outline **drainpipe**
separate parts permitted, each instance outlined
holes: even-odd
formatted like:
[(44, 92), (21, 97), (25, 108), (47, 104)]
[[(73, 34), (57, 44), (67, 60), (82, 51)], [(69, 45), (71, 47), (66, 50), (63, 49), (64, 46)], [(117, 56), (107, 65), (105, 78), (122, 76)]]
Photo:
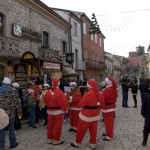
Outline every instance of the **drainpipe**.
[[(69, 48), (71, 54), (72, 52), (72, 41), (71, 28), (73, 27), (70, 27), (69, 34), (68, 33), (69, 43)], [(69, 22), (71, 25), (72, 12), (70, 12)], [(73, 70), (73, 64), (72, 62), (71, 67)]]

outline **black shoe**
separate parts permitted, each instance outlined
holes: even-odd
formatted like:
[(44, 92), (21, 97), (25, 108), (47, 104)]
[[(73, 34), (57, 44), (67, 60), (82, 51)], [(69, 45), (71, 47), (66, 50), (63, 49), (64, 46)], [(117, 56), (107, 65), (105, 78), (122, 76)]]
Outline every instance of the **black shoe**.
[(103, 132), (102, 137), (106, 137), (106, 134), (104, 133)]
[(133, 106), (133, 108), (137, 108), (137, 106)]
[(36, 120), (35, 123), (39, 123), (39, 120)]
[(103, 140), (104, 141), (111, 141), (105, 137)]
[(69, 145), (75, 148), (80, 148), (77, 146), (73, 143), (72, 143)]
[(61, 145), (65, 143), (63, 141), (59, 141), (61, 142), (57, 144), (52, 144), (55, 145)]
[(74, 132), (74, 129), (71, 128), (67, 131), (71, 132)]
[(19, 145), (17, 141), (16, 144), (14, 146), (10, 146), (10, 149), (12, 149), (18, 146)]
[(47, 123), (44, 123), (43, 126), (47, 126)]
[(32, 128), (37, 128), (37, 126), (33, 126)]

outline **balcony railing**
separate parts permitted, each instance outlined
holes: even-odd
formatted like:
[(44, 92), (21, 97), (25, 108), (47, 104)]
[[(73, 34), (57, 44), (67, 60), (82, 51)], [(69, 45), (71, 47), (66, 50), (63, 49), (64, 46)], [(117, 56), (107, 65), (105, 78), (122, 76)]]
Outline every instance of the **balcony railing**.
[(85, 61), (79, 60), (77, 60), (77, 61), (74, 68), (76, 70), (80, 70), (78, 71), (82, 70), (86, 70), (86, 68)]
[(50, 49), (46, 48), (41, 48), (39, 49), (40, 59), (45, 60), (51, 60), (49, 59), (56, 58), (58, 60), (60, 60), (60, 52), (57, 50)]
[(86, 62), (86, 67), (89, 68), (99, 70), (105, 70), (105, 66), (103, 62), (99, 61), (99, 62), (92, 60), (88, 59)]
[(19, 57), (19, 51), (20, 43), (19, 41), (8, 37), (2, 36), (0, 34), (0, 57), (7, 57), (12, 59), (13, 58)]

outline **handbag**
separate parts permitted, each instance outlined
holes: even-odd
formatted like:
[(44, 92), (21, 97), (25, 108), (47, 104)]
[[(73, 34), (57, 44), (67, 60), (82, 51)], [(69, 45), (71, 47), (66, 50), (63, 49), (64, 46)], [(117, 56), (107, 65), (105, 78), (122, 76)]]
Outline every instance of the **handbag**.
[(5, 128), (5, 126), (6, 128), (9, 123), (9, 118), (5, 111), (1, 108), (0, 109), (0, 130)]

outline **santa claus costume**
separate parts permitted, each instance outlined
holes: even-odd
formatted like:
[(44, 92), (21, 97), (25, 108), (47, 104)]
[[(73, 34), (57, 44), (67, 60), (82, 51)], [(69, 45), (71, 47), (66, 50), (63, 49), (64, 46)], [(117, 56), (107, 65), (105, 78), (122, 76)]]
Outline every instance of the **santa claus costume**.
[(85, 134), (86, 134), (87, 130), (89, 130), (90, 134), (89, 146), (94, 149), (96, 147), (96, 143), (97, 127), (98, 121), (100, 116), (100, 112), (101, 108), (103, 108), (105, 104), (104, 101), (104, 99), (102, 95), (98, 90), (95, 80), (89, 80), (87, 84), (89, 91), (85, 93), (80, 102), (79, 105), (82, 109), (80, 113), (79, 114), (79, 118), (76, 135), (76, 139), (74, 143), (71, 143), (71, 146), (78, 148), (80, 147), (80, 143), (81, 144)]
[(113, 139), (114, 122), (114, 114), (116, 106), (115, 102), (116, 102), (118, 95), (117, 91), (117, 87), (116, 83), (114, 79), (110, 77), (109, 77), (105, 79), (106, 87), (107, 88), (103, 91), (102, 95), (103, 94), (105, 102), (105, 106), (103, 110), (102, 109), (104, 121), (106, 132), (106, 134), (103, 134), (103, 141), (108, 141), (112, 139)]
[(44, 97), (44, 101), (47, 106), (48, 120), (47, 136), (49, 144), (57, 145), (61, 144), (65, 143), (64, 142), (60, 140), (62, 130), (62, 126), (63, 118), (64, 111), (67, 111), (68, 107), (68, 103), (67, 99), (62, 91), (58, 89), (59, 83), (60, 85), (59, 79), (53, 79), (52, 82), (53, 86), (51, 90), (48, 90)]
[(72, 82), (70, 83), (71, 91), (69, 94), (69, 107), (70, 105), (69, 109), (70, 125), (69, 133), (70, 132), (76, 132), (77, 128), (77, 126), (79, 118), (79, 114), (81, 110), (81, 106), (80, 108), (79, 103), (81, 99), (81, 93), (77, 88), (77, 84), (74, 82)]

